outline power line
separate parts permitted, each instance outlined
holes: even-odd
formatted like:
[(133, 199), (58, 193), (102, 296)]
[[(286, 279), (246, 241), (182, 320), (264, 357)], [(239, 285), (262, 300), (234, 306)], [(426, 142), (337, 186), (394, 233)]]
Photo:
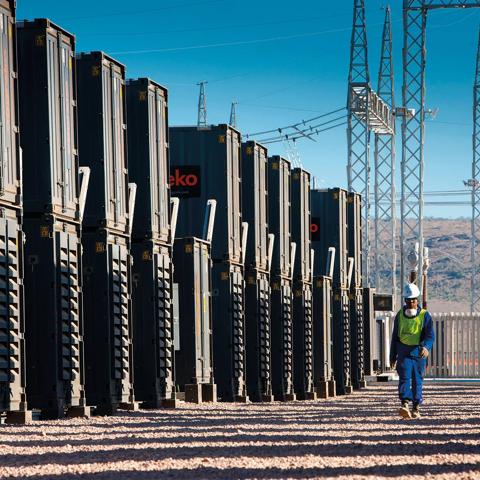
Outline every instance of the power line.
[(342, 107), (335, 110), (310, 118), (306, 120), (303, 120), (297, 123), (290, 125), (269, 130), (265, 131), (251, 133), (246, 135), (247, 138), (254, 136), (262, 135), (270, 133), (281, 132), (285, 130), (291, 129), (305, 124), (331, 115), (339, 112), (345, 110), (345, 107)]

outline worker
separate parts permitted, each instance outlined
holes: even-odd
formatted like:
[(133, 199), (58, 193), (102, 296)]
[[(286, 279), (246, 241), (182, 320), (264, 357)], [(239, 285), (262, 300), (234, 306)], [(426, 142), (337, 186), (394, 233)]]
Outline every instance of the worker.
[[(420, 418), (420, 407), (423, 399), (422, 395), (423, 379), (426, 367), (427, 358), (432, 348), (435, 338), (432, 318), (428, 311), (420, 308), (419, 303), (420, 291), (414, 283), (405, 284), (403, 295), (405, 303), (395, 318), (390, 350), (390, 365), (397, 370), (399, 377), (398, 393), (401, 403), (399, 415), (405, 419)], [(412, 411), (409, 410), (409, 402), (412, 402)]]

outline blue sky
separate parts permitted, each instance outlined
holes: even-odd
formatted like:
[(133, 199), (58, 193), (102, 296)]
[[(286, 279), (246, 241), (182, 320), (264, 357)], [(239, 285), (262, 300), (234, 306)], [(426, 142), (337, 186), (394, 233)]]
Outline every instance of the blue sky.
[[(223, 123), (228, 121), (231, 101), (237, 100), (238, 127), (244, 134), (286, 126), (345, 106), (346, 101), (353, 0), (330, 2), (305, 0), (294, 3), (284, 0), (271, 1), (233, 0), (144, 0), (138, 3), (116, 0), (69, 2), (54, 0), (18, 0), (17, 19), (49, 18), (77, 36), (77, 51), (104, 50), (125, 64), (130, 78), (148, 76), (168, 87), (170, 94), (170, 125), (195, 124), (199, 81), (207, 80), (208, 123)], [(472, 142), (472, 92), (480, 9), (435, 11), (429, 14), (427, 40), (427, 108), (439, 109), (437, 117), (428, 121), (426, 128), (426, 152), (425, 191), (462, 190), (463, 180), (471, 177)], [(346, 186), (347, 144), (345, 126), (318, 135), (315, 143), (306, 139), (297, 143), (303, 165), (314, 175), (321, 186)], [(366, 0), (370, 71), (373, 87), (376, 83), (385, 1)], [(392, 3), (397, 105), (401, 102), (402, 1)], [(426, 206), (426, 215), (455, 217), (471, 215), (469, 206), (435, 207)], [(282, 144), (274, 144), (269, 148), (270, 154), (285, 154)], [(464, 196), (448, 200), (469, 201), (468, 196)], [(397, 158), (399, 171), (400, 151), (398, 147)], [(426, 200), (440, 200), (438, 196)]]

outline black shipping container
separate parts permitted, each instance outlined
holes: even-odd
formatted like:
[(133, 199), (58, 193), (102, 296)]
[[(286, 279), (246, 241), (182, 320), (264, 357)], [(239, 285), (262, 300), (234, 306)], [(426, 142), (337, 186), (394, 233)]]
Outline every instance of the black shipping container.
[(152, 408), (163, 406), (175, 407), (173, 324), (172, 299), (173, 273), (171, 253), (171, 247), (151, 240), (145, 240), (141, 242), (133, 242), (131, 250), (133, 260), (132, 289), (134, 373), (135, 400), (142, 402), (142, 406)]
[(210, 242), (198, 238), (190, 237), (175, 240), (174, 249), (175, 281), (178, 285), (179, 327), (180, 334), (178, 349), (175, 353), (175, 376), (176, 382), (185, 393), (185, 401), (192, 401), (198, 403), (205, 401), (216, 401), (216, 388), (213, 373), (212, 324), (211, 273)]
[(25, 253), (26, 263), (25, 276), (26, 308), (27, 393), (29, 408), (41, 410), (42, 418), (62, 418), (66, 413), (70, 416), (88, 416), (90, 412), (86, 404), (84, 385), (83, 318), (82, 285), (82, 251), (80, 225), (73, 223), (68, 223), (49, 214), (38, 217), (25, 217), (23, 228), (26, 235)]
[(31, 419), (31, 413), (26, 411), (27, 407), (25, 391), (24, 299), (23, 294), (23, 235), (21, 229), (21, 215), (18, 210), (1, 208), (0, 213), (0, 249), (2, 253), (0, 257), (0, 284), (2, 291), (0, 298), (0, 412), (9, 412), (8, 421), (24, 421)]
[(88, 404), (97, 406), (96, 413), (111, 414), (120, 406), (134, 408), (133, 382), (132, 377), (133, 370), (132, 343), (131, 288), (131, 261), (129, 239), (104, 230), (93, 232), (83, 232), (82, 241), (84, 252), (84, 287), (85, 337), (86, 392)]
[(296, 243), (296, 254), (294, 266), (293, 279), (311, 283), (312, 272), (310, 230), (311, 226), (310, 201), (310, 174), (306, 171), (300, 168), (296, 168), (292, 170), (291, 181), (291, 198), (292, 224), (291, 229), (292, 241)]
[(361, 203), (361, 195), (356, 193), (350, 192), (347, 198), (348, 205), (347, 209), (348, 237), (348, 256), (354, 259), (353, 273), (351, 285), (352, 288), (358, 288), (362, 287), (362, 232)]
[(249, 224), (249, 230), (245, 255), (245, 267), (266, 271), (268, 267), (268, 162), (267, 149), (261, 145), (253, 141), (242, 143), (242, 219)]
[(331, 278), (327, 276), (316, 276), (313, 282), (313, 349), (314, 355), (313, 359), (314, 383), (314, 387), (318, 397), (323, 398), (334, 397), (336, 394), (335, 381), (333, 375), (332, 329), (333, 325), (332, 306), (332, 297)]
[(127, 109), (129, 177), (138, 186), (132, 235), (133, 240), (145, 238), (167, 243), (170, 238), (169, 169), (168, 130), (168, 94), (165, 88), (147, 78), (142, 78), (135, 80), (128, 80), (127, 85)]
[(217, 385), (218, 397), (224, 401), (233, 401), (244, 402), (248, 400), (245, 377), (245, 347), (244, 302), (244, 278), (242, 266), (228, 262), (214, 262), (212, 269), (212, 307), (214, 375)]
[(246, 366), (247, 390), (249, 398), (253, 401), (273, 401), (271, 378), (271, 359), (270, 292), (269, 274), (255, 269), (251, 269), (246, 272), (245, 303), (246, 353)]
[(295, 400), (296, 396), (294, 392), (293, 379), (293, 328), (292, 324), (293, 308), (293, 299), (292, 282), (290, 278), (277, 276), (271, 279), (271, 349), (272, 391), (276, 400), (285, 401)]
[(91, 168), (91, 180), (83, 223), (85, 228), (107, 228), (120, 233), (127, 233), (130, 213), (127, 162), (126, 120), (125, 67), (112, 58), (101, 52), (81, 53), (77, 58), (78, 105), (78, 128), (80, 164)]
[(311, 233), (312, 247), (314, 251), (314, 270), (315, 274), (324, 272), (329, 258), (329, 248), (334, 247), (336, 252), (332, 280), (332, 288), (337, 289), (347, 289), (348, 275), (347, 224), (347, 193), (344, 189), (335, 188), (326, 190), (311, 190), (311, 210), (312, 214), (311, 227)]
[(352, 288), (350, 291), (350, 332), (351, 354), (351, 380), (353, 388), (357, 389), (365, 387), (364, 360), (364, 347), (364, 323), (363, 300), (363, 288)]
[(289, 161), (279, 156), (269, 157), (268, 168), (269, 216), (269, 232), (275, 234), (271, 271), (272, 275), (281, 275), (289, 278), (291, 274), (291, 186), (290, 178), (291, 174)]
[(374, 308), (375, 288), (363, 288), (363, 308), (364, 330), (364, 372), (366, 376), (370, 376), (374, 374), (373, 366), (375, 329), (375, 310)]
[(312, 286), (311, 282), (297, 281), (293, 283), (293, 354), (294, 376), (294, 389), (298, 399), (303, 400), (308, 399), (312, 400), (316, 398), (316, 394), (313, 381), (313, 323)]
[(18, 23), (19, 86), (20, 102), (21, 142), (23, 157), (24, 186), (23, 191), (25, 212), (40, 215), (48, 213), (70, 220), (79, 221), (77, 135), (75, 37), (47, 19), (38, 19)]
[(351, 361), (350, 332), (349, 291), (346, 289), (334, 289), (332, 309), (333, 313), (333, 327), (332, 331), (333, 347), (333, 355), (334, 377), (336, 384), (336, 393), (339, 395), (347, 394), (352, 392), (351, 377)]
[(19, 142), (19, 121), (17, 75), (17, 46), (15, 20), (15, 0), (0, 0), (0, 100), (0, 140), (1, 144), (0, 155), (0, 204), (7, 207), (21, 205), (22, 201), (22, 178)]
[(241, 139), (238, 131), (227, 125), (221, 125), (198, 128), (194, 127), (170, 127), (170, 176), (171, 196), (181, 198), (176, 231), (176, 237), (186, 237), (191, 236), (202, 237), (205, 205), (209, 199), (214, 199), (218, 202), (211, 254), (213, 261), (227, 261), (237, 263), (243, 262), (242, 241), (241, 185)]

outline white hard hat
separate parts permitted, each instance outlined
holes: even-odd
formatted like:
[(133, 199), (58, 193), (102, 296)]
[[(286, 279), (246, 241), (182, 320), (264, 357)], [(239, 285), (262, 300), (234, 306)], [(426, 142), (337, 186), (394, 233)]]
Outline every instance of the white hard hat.
[(414, 284), (410, 283), (405, 285), (403, 293), (403, 297), (407, 299), (410, 298), (417, 298), (420, 296), (420, 292), (418, 287)]

